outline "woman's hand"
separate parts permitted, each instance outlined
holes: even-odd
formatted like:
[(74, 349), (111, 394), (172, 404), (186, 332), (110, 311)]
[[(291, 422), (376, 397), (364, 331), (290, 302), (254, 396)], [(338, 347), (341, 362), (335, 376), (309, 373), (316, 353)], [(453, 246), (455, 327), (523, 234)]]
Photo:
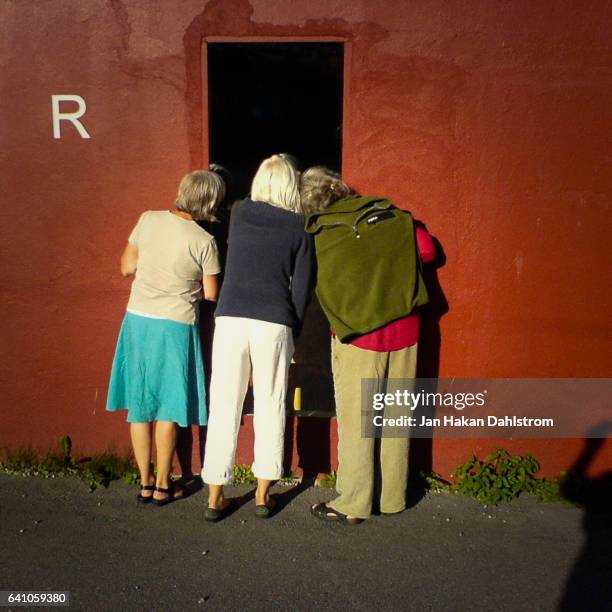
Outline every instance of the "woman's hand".
[(219, 288), (218, 275), (204, 275), (203, 280), (203, 296), (206, 301), (216, 302), (218, 296)]
[(121, 256), (120, 264), (121, 274), (125, 277), (129, 276), (135, 273), (137, 267), (138, 255), (138, 251), (137, 247), (132, 244), (128, 243), (123, 252)]

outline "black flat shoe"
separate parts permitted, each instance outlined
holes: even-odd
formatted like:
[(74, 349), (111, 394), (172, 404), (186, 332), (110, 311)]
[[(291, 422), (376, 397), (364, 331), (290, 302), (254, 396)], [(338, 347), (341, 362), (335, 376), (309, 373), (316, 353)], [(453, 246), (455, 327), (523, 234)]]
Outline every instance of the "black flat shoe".
[(255, 516), (259, 518), (268, 519), (273, 515), (277, 505), (277, 501), (274, 497), (270, 496), (267, 504), (262, 504), (256, 505), (255, 510)]
[(337, 511), (323, 503), (312, 505), (310, 510), (313, 515), (318, 518), (330, 522), (334, 522), (344, 524), (355, 525), (364, 521), (364, 519), (353, 517), (349, 517), (346, 515)]
[(151, 503), (152, 499), (152, 495), (144, 496), (142, 494), (143, 491), (155, 491), (155, 485), (140, 485), (140, 491), (136, 498), (137, 502), (143, 504), (147, 504)]
[[(171, 481), (168, 488), (164, 488), (156, 486), (155, 485), (154, 490), (160, 493), (167, 494), (168, 497), (161, 499), (156, 499), (152, 497), (151, 502), (159, 507), (164, 506), (184, 498), (186, 496), (182, 487)], [(179, 490), (183, 492), (179, 495), (175, 496), (175, 492)]]
[(212, 507), (207, 507), (204, 513), (204, 519), (209, 522), (217, 522), (226, 517), (229, 511), (233, 504), (232, 499), (227, 499), (225, 506), (220, 509), (210, 508)]

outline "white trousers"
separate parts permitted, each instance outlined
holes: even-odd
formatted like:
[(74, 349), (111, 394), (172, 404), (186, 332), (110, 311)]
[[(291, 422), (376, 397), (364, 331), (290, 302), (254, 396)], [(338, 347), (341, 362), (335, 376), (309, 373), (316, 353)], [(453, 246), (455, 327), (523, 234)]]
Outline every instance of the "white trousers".
[(275, 480), (282, 477), (285, 422), (286, 416), (285, 401), (289, 368), (294, 350), (292, 329), (284, 325), (246, 318), (224, 316), (216, 318), (213, 347), (208, 428), (202, 477), (206, 483), (220, 485), (231, 483), (233, 475), (237, 440), (243, 404), (252, 367), (254, 402), (254, 462), (251, 469), (257, 478)]

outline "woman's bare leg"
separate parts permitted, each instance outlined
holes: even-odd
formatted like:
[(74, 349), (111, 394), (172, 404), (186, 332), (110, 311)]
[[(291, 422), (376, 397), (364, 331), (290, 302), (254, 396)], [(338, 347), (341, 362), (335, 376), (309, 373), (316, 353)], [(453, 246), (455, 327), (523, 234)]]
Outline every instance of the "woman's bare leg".
[[(154, 482), (154, 476), (151, 469), (152, 423), (130, 423), (130, 433), (134, 455), (139, 469), (142, 485), (152, 485)], [(151, 492), (141, 491), (141, 497), (151, 497)]]
[(208, 484), (209, 494), (208, 507), (213, 509), (220, 510), (224, 509), (227, 505), (227, 501), (224, 496), (224, 489), (223, 485), (216, 485)]
[[(177, 431), (177, 427), (176, 423), (168, 421), (157, 421), (155, 434), (157, 457), (157, 467), (156, 486), (162, 488), (168, 488), (170, 481), (170, 475), (172, 464), (172, 458), (176, 447)], [(156, 491), (154, 494), (154, 499), (165, 499), (168, 495), (164, 493), (160, 493)], [(177, 497), (183, 494), (178, 489), (173, 496)]]
[(256, 505), (268, 505), (269, 499), (269, 490), (273, 481), (270, 480), (258, 479), (258, 483), (255, 498)]

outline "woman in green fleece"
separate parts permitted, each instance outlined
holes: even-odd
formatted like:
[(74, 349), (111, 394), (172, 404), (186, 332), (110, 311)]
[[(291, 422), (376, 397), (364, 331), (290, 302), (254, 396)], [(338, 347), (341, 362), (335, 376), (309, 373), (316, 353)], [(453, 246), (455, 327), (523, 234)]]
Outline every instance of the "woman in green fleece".
[(374, 196), (365, 197), (353, 195), (338, 174), (319, 166), (308, 169), (302, 176), (300, 190), (303, 206), (310, 211), (305, 230), (314, 235), (318, 268), (317, 295), (332, 328), (332, 358), (338, 431), (338, 450), (337, 497), (329, 504), (316, 504), (310, 509), (315, 516), (324, 520), (354, 524), (370, 517), (374, 502), (385, 515), (405, 510), (409, 443), (408, 437), (383, 437), (379, 446), (382, 483), (380, 499), (374, 501), (375, 438), (362, 436), (362, 379), (372, 379), (377, 390), (382, 389), (384, 379), (410, 379), (415, 377), (419, 325), (418, 307), (429, 300), (421, 273), (421, 256), (433, 257), (433, 241), (427, 232), (415, 227), (411, 214), (395, 207), (385, 198)]

